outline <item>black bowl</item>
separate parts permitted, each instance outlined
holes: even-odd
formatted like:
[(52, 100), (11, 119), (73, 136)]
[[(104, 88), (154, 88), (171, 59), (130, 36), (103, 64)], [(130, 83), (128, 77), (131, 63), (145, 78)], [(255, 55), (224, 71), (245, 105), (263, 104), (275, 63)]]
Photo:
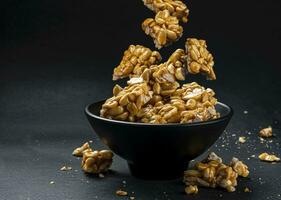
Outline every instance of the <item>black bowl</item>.
[(132, 175), (139, 178), (148, 179), (171, 179), (180, 177), (188, 166), (189, 161), (197, 157), (210, 147), (219, 137), (222, 133), (231, 119), (233, 113), (232, 108), (220, 102), (216, 106), (217, 111), (221, 114), (220, 118), (208, 121), (182, 124), (154, 124), (127, 122), (108, 119), (100, 117), (99, 112), (104, 101), (100, 101), (90, 105), (85, 108), (86, 115), (92, 127), (104, 144), (108, 146), (112, 151), (127, 161)]

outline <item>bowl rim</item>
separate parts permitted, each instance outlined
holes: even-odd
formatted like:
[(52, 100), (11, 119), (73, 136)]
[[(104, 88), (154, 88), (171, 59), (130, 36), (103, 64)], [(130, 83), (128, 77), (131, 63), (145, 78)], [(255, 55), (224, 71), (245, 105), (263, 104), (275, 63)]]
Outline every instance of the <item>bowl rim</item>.
[(110, 119), (102, 117), (101, 117), (90, 112), (89, 107), (95, 104), (102, 102), (106, 100), (101, 100), (87, 105), (84, 110), (86, 114), (87, 115), (96, 119), (108, 122), (117, 124), (121, 124), (137, 126), (160, 126), (158, 127), (165, 126), (171, 127), (176, 126), (199, 126), (203, 125), (212, 124), (225, 120), (229, 118), (233, 115), (233, 111), (232, 107), (226, 104), (219, 102), (216, 103), (220, 105), (221, 106), (227, 108), (228, 112), (227, 114), (222, 117), (219, 117), (219, 118), (206, 121), (202, 121), (189, 123), (174, 123), (160, 124), (156, 124), (137, 122), (122, 121), (118, 120)]

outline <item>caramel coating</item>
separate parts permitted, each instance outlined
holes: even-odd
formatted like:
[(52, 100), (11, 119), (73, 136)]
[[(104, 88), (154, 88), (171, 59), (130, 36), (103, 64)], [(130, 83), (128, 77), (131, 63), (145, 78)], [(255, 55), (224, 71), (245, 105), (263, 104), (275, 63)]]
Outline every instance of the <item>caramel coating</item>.
[(280, 161), (280, 158), (276, 156), (273, 154), (269, 154), (265, 152), (261, 154), (260, 153), (259, 158), (260, 160), (268, 162), (273, 162)]
[(201, 73), (206, 75), (208, 79), (213, 80), (217, 79), (215, 73), (213, 69), (214, 64), (214, 60), (212, 55), (207, 49), (207, 45), (205, 40), (201, 40), (194, 38), (188, 38), (186, 42), (186, 52), (188, 56), (187, 62), (188, 72), (192, 74), (196, 74)]
[(182, 36), (183, 30), (182, 26), (179, 25), (179, 21), (177, 17), (171, 16), (168, 10), (162, 10), (164, 11), (160, 11), (156, 14), (155, 18), (147, 18), (142, 24), (142, 28), (145, 33), (153, 38), (155, 45), (156, 48), (160, 49), (165, 46), (167, 46), (176, 41)]
[(82, 146), (75, 149), (74, 150), (72, 153), (73, 156), (82, 157), (84, 152), (89, 150), (92, 151), (92, 149), (90, 147), (89, 143), (87, 142), (82, 145)]
[(197, 185), (192, 186), (194, 185), (188, 185), (190, 186), (186, 186), (185, 190), (186, 194), (197, 194), (198, 193), (198, 189)]
[(108, 170), (112, 163), (113, 154), (111, 151), (107, 150), (103, 150), (99, 151), (88, 151), (83, 154), (83, 159), (81, 165), (82, 170), (87, 173), (97, 174), (105, 172)]
[(270, 126), (266, 128), (260, 130), (259, 135), (261, 137), (267, 138), (268, 137), (272, 137), (273, 133), (272, 135), (272, 127)]
[(157, 64), (162, 60), (161, 56), (159, 52), (150, 50), (150, 49), (145, 47), (141, 45), (130, 45), (128, 49), (125, 51), (122, 59), (119, 65), (114, 69), (113, 76), (113, 80), (116, 80), (127, 77), (131, 74), (133, 73), (137, 75), (138, 75), (142, 74), (144, 70), (152, 65)]
[(208, 88), (206, 89), (195, 82), (188, 84), (184, 84), (180, 89), (178, 82), (170, 83), (163, 83), (153, 82), (145, 82), (133, 84), (128, 86), (123, 89), (120, 86), (116, 85), (113, 90), (115, 95), (109, 99), (104, 103), (100, 112), (102, 117), (126, 121), (163, 124), (168, 123), (188, 123), (200, 121), (204, 121), (217, 118), (219, 117), (219, 113), (216, 112), (215, 105), (217, 102), (214, 91)]
[(143, 0), (144, 4), (145, 5), (150, 9), (156, 13), (160, 12), (158, 11), (168, 10), (171, 16), (178, 17), (176, 18), (180, 20), (185, 23), (189, 20), (188, 19), (189, 11), (187, 7), (182, 1), (176, 0)]
[[(207, 158), (200, 162), (196, 163), (194, 169), (189, 169), (184, 172), (184, 183), (188, 186), (196, 186), (209, 187), (213, 188), (220, 187), (225, 188), (229, 192), (234, 192), (237, 185), (237, 176), (247, 177), (249, 174), (248, 167), (243, 162), (238, 160), (237, 158), (233, 158), (229, 166), (223, 163), (221, 158), (216, 155), (213, 151)], [(190, 190), (193, 188), (187, 188)]]

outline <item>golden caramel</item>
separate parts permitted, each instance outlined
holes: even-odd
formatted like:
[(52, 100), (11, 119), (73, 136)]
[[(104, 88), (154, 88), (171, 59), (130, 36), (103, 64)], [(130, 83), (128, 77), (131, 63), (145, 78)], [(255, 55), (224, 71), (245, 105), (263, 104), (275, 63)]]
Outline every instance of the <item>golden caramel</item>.
[(209, 187), (213, 188), (220, 187), (225, 188), (229, 192), (234, 192), (237, 185), (237, 176), (247, 177), (249, 174), (248, 167), (243, 162), (238, 160), (237, 158), (233, 158), (230, 164), (230, 166), (226, 165), (222, 162), (222, 159), (212, 152), (208, 157), (201, 162), (196, 163), (194, 169), (189, 169), (184, 172), (184, 183), (190, 188), (186, 188), (186, 192), (191, 195), (194, 190), (196, 190), (192, 187), (196, 186)]
[(102, 150), (100, 151), (90, 151), (84, 152), (83, 157), (83, 159), (81, 165), (82, 170), (87, 173), (97, 174), (105, 172), (108, 170), (112, 163), (113, 154), (111, 151), (107, 150)]
[(168, 10), (162, 10), (164, 11), (160, 11), (156, 14), (155, 18), (147, 18), (142, 24), (142, 28), (145, 33), (153, 38), (155, 45), (155, 47), (159, 49), (172, 43), (176, 41), (182, 36), (183, 30), (182, 26), (179, 23), (179, 19), (178, 21), (177, 17), (171, 16)]
[(188, 56), (187, 61), (188, 72), (192, 74), (196, 74), (201, 73), (206, 75), (208, 79), (212, 80), (216, 80), (216, 76), (214, 70), (213, 71), (214, 62), (212, 54), (207, 50), (207, 45), (205, 40), (201, 40), (194, 38), (188, 38), (186, 42), (186, 52)]
[(171, 16), (178, 17), (176, 18), (180, 20), (185, 23), (189, 20), (188, 19), (189, 11), (187, 7), (182, 1), (176, 0), (143, 0), (144, 4), (145, 5), (150, 9), (155, 12), (158, 13), (159, 11), (168, 10)]

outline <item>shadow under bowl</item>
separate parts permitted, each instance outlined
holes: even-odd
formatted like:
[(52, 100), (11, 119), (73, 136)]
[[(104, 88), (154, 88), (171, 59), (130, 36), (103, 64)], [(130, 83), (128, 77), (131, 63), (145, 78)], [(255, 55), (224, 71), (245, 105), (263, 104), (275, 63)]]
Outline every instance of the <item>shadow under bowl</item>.
[(128, 122), (108, 119), (98, 116), (104, 100), (88, 105), (85, 109), (86, 115), (92, 127), (103, 143), (109, 147), (112, 151), (127, 161), (132, 175), (138, 178), (154, 180), (159, 179), (165, 180), (178, 178), (183, 175), (183, 171), (187, 169), (189, 161), (197, 157), (209, 148), (219, 137), (223, 133), (233, 114), (232, 108), (222, 103), (217, 103), (216, 108), (222, 117), (208, 121), (182, 124), (178, 123), (170, 124), (155, 124)]

